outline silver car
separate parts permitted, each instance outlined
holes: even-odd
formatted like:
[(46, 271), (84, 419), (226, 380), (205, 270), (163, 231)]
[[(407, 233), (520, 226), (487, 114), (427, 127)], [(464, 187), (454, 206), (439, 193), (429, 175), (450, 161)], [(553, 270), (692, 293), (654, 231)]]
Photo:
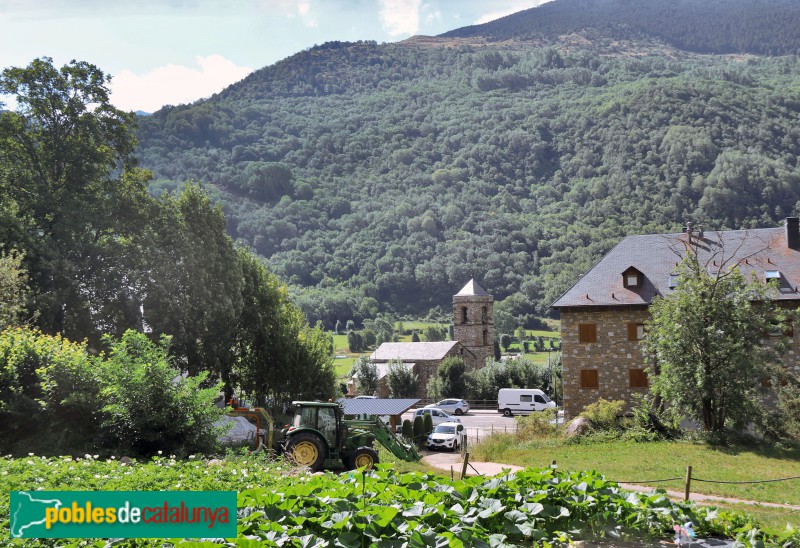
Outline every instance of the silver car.
[(470, 406), (468, 402), (462, 399), (449, 398), (442, 400), (437, 403), (426, 406), (426, 408), (435, 408), (443, 410), (451, 414), (458, 415), (462, 415), (468, 413), (470, 409)]
[(453, 416), (442, 410), (435, 408), (426, 407), (421, 409), (417, 409), (414, 414), (414, 417), (419, 416), (423, 416), (427, 414), (431, 415), (433, 424), (435, 426), (445, 422), (454, 422), (461, 423), (460, 419)]

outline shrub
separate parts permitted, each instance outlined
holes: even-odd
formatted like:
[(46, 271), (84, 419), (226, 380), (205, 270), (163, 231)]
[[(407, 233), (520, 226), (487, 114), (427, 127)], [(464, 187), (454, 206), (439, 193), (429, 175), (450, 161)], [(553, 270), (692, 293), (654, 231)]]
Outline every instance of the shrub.
[(153, 343), (142, 333), (127, 331), (119, 341), (105, 339), (111, 350), (100, 371), (101, 385), (101, 396), (105, 404), (103, 408), (102, 441), (106, 447), (127, 451), (137, 455), (152, 455), (160, 451), (178, 454), (205, 453), (216, 448), (218, 431), (214, 424), (225, 412), (214, 405), (222, 384), (201, 389), (206, 377), (206, 372), (194, 377), (186, 377), (169, 362), (167, 353), (169, 338), (163, 336), (159, 344)]
[(638, 442), (679, 439), (682, 435), (680, 425), (680, 417), (677, 416), (672, 408), (663, 409), (655, 405), (655, 399), (649, 394), (644, 396), (640, 395), (634, 395), (634, 401), (632, 418), (624, 436)]
[(557, 409), (547, 409), (540, 412), (532, 413), (527, 416), (516, 416), (517, 428), (515, 435), (518, 441), (522, 442), (553, 437), (557, 436), (560, 432), (560, 428), (557, 423)]
[(433, 430), (433, 420), (431, 414), (425, 414), (423, 417), (423, 432), (425, 439)]
[(413, 436), (414, 440), (417, 444), (421, 444), (423, 440), (424, 436), (424, 422), (422, 416), (415, 416), (413, 423)]
[(620, 419), (625, 403), (621, 400), (609, 401), (601, 398), (596, 402), (586, 407), (580, 416), (584, 417), (591, 421), (592, 425), (595, 430), (618, 430), (622, 428)]
[(403, 437), (409, 440), (413, 439), (413, 426), (411, 420), (405, 419), (402, 424), (402, 433)]

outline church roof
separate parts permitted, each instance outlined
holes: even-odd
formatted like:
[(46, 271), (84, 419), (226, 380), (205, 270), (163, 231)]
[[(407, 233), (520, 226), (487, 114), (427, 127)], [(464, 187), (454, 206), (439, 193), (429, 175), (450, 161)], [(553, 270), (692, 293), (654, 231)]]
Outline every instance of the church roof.
[(454, 346), (460, 343), (457, 341), (443, 341), (439, 342), (384, 342), (371, 354), (370, 359), (379, 361), (398, 359), (405, 361), (438, 360), (443, 359)]
[(491, 296), (473, 277), (456, 295), (459, 296)]

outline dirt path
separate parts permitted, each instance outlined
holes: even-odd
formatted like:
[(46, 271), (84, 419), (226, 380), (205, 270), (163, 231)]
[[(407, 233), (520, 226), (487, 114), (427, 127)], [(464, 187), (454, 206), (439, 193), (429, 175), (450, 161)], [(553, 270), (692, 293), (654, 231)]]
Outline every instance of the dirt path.
[[(703, 504), (723, 503), (740, 504), (788, 509), (800, 512), (800, 506), (786, 504), (754, 501), (696, 493), (690, 493), (690, 500)], [(423, 457), (422, 461), (432, 467), (445, 471), (452, 471), (456, 477), (460, 475), (463, 459), (459, 453), (431, 453)], [(466, 475), (480, 475), (491, 476), (502, 473), (506, 470), (511, 471), (516, 471), (524, 469), (518, 466), (491, 462), (476, 462), (470, 461)], [(619, 484), (623, 489), (643, 493), (653, 492), (653, 487), (631, 484)], [(666, 494), (671, 499), (681, 501), (685, 495), (681, 492), (667, 490)]]

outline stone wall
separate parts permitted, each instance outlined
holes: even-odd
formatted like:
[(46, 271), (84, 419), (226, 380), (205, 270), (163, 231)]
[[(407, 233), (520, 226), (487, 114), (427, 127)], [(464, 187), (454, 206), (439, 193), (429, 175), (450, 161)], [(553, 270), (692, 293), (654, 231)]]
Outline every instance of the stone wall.
[[(623, 400), (630, 404), (633, 394), (646, 394), (649, 388), (630, 388), (630, 368), (648, 368), (642, 355), (639, 341), (628, 341), (628, 324), (642, 324), (650, 317), (646, 307), (606, 308), (598, 309), (566, 309), (561, 311), (561, 326), (564, 406), (565, 418), (577, 416), (585, 407), (601, 398), (608, 400)], [(581, 388), (581, 373), (582, 369), (595, 369), (598, 373), (598, 388)], [(596, 342), (579, 343), (579, 324), (594, 324), (596, 328)]]
[[(598, 307), (594, 309), (579, 308), (561, 309), (561, 320), (564, 408), (565, 418), (574, 418), (586, 407), (601, 398), (608, 400), (624, 400), (630, 406), (634, 394), (645, 394), (649, 392), (649, 388), (631, 388), (630, 383), (630, 368), (649, 368), (641, 352), (639, 341), (628, 341), (628, 324), (643, 324), (650, 318), (647, 307)], [(794, 333), (782, 360), (784, 364), (800, 375), (800, 326), (795, 326)], [(585, 369), (596, 369), (598, 373), (598, 388), (581, 388), (581, 371)], [(596, 324), (596, 342), (579, 342), (579, 324)], [(764, 394), (766, 402), (774, 402), (774, 395), (767, 389)], [(770, 338), (765, 342), (770, 345)]]
[[(454, 340), (458, 341), (471, 353), (465, 353), (464, 358), (468, 370), (484, 367), (486, 358), (494, 355), (493, 347), (494, 335), (493, 308), (493, 297), (489, 295), (484, 296), (466, 295), (455, 295), (453, 299)], [(466, 320), (464, 316), (464, 309), (466, 309)]]

